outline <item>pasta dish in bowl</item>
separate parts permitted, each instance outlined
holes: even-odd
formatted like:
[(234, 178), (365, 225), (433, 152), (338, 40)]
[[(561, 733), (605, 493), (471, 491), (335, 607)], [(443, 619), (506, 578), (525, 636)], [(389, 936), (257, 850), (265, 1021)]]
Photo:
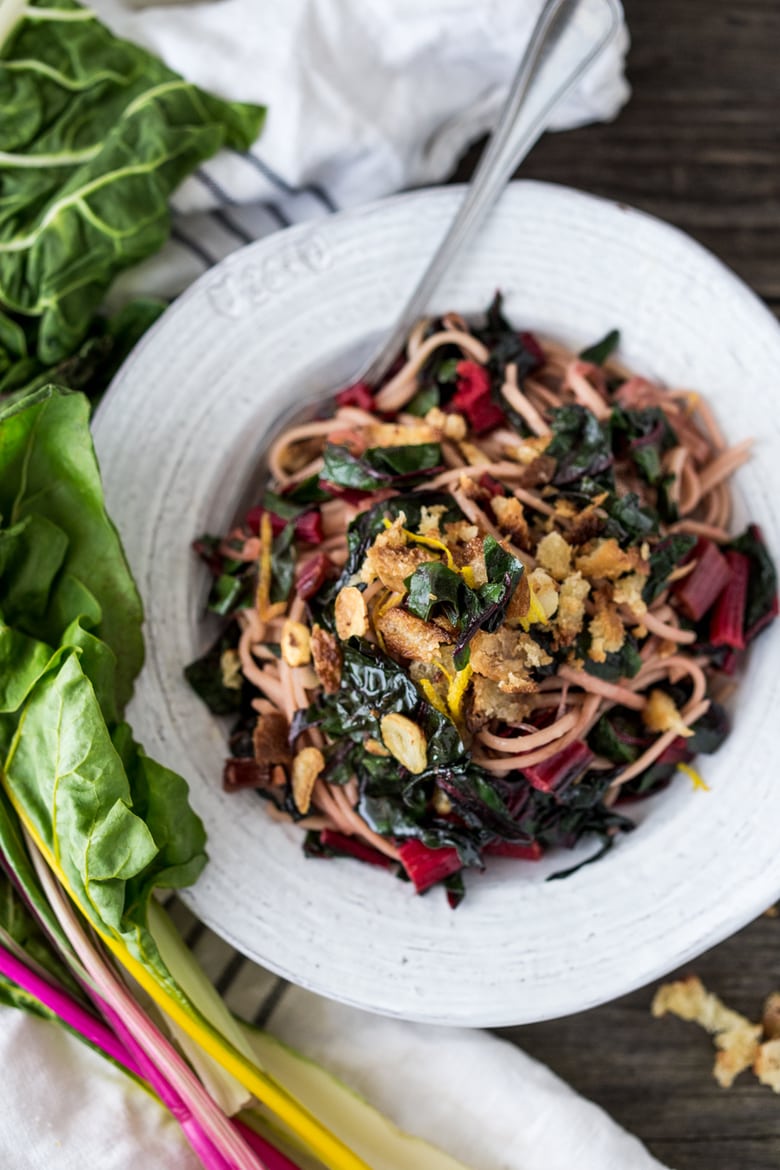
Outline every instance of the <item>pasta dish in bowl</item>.
[[(257, 961), (317, 991), (375, 1011), (457, 1024), (509, 1024), (564, 1014), (622, 993), (678, 965), (760, 912), (780, 883), (780, 863), (769, 828), (780, 813), (774, 768), (777, 622), (754, 637), (772, 609), (771, 563), (780, 547), (774, 393), (780, 350), (777, 325), (744, 286), (690, 239), (645, 216), (566, 189), (525, 182), (510, 186), (473, 253), (447, 279), (384, 387), (348, 386), (369, 343), (384, 330), (458, 202), (458, 190), (421, 192), (275, 235), (237, 252), (178, 300), (129, 360), (95, 416), (94, 432), (108, 499), (145, 602), (148, 658), (129, 714), (151, 752), (186, 776), (208, 832), (209, 863), (187, 899), (198, 916)], [(589, 349), (616, 326), (622, 332), (617, 350)]]

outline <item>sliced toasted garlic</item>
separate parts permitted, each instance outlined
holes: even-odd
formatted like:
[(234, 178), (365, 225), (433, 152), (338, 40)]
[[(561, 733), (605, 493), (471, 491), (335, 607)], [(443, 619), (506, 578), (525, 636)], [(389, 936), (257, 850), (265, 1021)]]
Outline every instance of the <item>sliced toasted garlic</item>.
[(303, 814), (307, 814), (310, 808), (312, 793), (317, 779), (325, 767), (325, 762), (322, 752), (316, 747), (305, 747), (293, 758), (291, 779), (293, 797), (296, 808)]
[(220, 659), (220, 669), (222, 684), (225, 688), (239, 690), (241, 689), (243, 681), (240, 658), (237, 649), (230, 648), (222, 652)]
[(383, 742), (391, 754), (405, 767), (414, 774), (419, 774), (424, 771), (427, 765), (427, 743), (423, 731), (414, 721), (398, 713), (390, 713), (381, 719), (380, 725)]
[(281, 653), (284, 660), (291, 668), (306, 665), (311, 661), (311, 638), (309, 629), (305, 624), (288, 618), (284, 623), (281, 636)]
[(330, 694), (338, 691), (340, 685), (343, 662), (341, 652), (335, 637), (328, 631), (318, 625), (314, 625), (311, 632), (311, 649), (314, 668), (318, 678), (325, 692)]
[(453, 805), (447, 794), (436, 786), (433, 794), (432, 803), (435, 810), (440, 816), (445, 816), (452, 812)]
[(366, 634), (368, 627), (367, 607), (363, 592), (355, 586), (346, 586), (340, 590), (335, 601), (335, 619), (337, 634), (342, 641), (354, 636), (362, 637)]
[(365, 751), (372, 755), (380, 757), (388, 757), (390, 753), (384, 745), (374, 738), (370, 738), (365, 741), (364, 746)]

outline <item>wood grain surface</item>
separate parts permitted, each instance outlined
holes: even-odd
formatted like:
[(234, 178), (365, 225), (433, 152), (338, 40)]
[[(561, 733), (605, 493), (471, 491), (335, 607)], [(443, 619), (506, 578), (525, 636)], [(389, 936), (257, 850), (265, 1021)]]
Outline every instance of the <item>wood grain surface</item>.
[[(521, 169), (521, 175), (568, 184), (640, 207), (684, 229), (723, 259), (780, 315), (780, 1), (769, 0), (623, 0), (633, 42), (627, 65), (633, 98), (614, 123), (545, 137)], [(695, 1026), (673, 1019), (654, 1020), (649, 1012), (653, 986), (608, 1005), (567, 1019), (502, 1032), (639, 1136), (659, 1159), (675, 1170), (769, 1170), (780, 1165), (780, 1098), (745, 1072), (729, 1091), (720, 1089), (710, 1074), (714, 1055), (711, 1039)], [(780, 987), (780, 918), (763, 917), (689, 966), (730, 1005), (757, 1020), (765, 994)], [(470, 173), (477, 150), (462, 161), (459, 178)], [(723, 882), (728, 882), (728, 858), (723, 859)]]

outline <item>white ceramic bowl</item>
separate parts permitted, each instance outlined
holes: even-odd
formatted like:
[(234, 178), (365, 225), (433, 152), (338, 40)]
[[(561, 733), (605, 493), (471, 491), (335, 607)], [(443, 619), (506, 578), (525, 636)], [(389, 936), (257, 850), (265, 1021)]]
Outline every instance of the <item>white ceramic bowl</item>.
[[(298, 831), (271, 823), (254, 793), (225, 796), (220, 787), (226, 729), (206, 711), (182, 679), (182, 668), (210, 642), (215, 628), (202, 617), (208, 577), (188, 548), (195, 534), (222, 531), (248, 499), (259, 453), (279, 413), (350, 376), (369, 341), (384, 331), (456, 209), (460, 190), (423, 191), (276, 234), (232, 255), (178, 300), (130, 357), (99, 410), (93, 426), (109, 503), (145, 601), (147, 660), (129, 716), (148, 751), (186, 776), (209, 835), (210, 863), (185, 900), (206, 923), (247, 955), (303, 986), (353, 1005), (411, 1019), (467, 1025), (509, 1025), (558, 1016), (600, 1003), (659, 976), (730, 934), (767, 906), (780, 892), (780, 801), (777, 656), (780, 627), (761, 637), (738, 695), (733, 736), (701, 766), (711, 792), (695, 791), (682, 775), (663, 795), (632, 807), (641, 826), (602, 860), (567, 880), (545, 883), (546, 874), (570, 862), (568, 853), (540, 863), (500, 862), (469, 878), (466, 903), (453, 913), (439, 890), (417, 898), (408, 884), (351, 860), (304, 860)], [(581, 346), (617, 325), (622, 331), (621, 358), (643, 374), (706, 393), (732, 440), (757, 436), (755, 459), (737, 477), (738, 524), (749, 516), (760, 524), (776, 557), (780, 547), (777, 373), (780, 368), (780, 331), (769, 313), (735, 276), (685, 235), (636, 211), (559, 187), (523, 182), (509, 188), (484, 233), (438, 291), (431, 309), (478, 313), (501, 288), (509, 317), (518, 324)]]

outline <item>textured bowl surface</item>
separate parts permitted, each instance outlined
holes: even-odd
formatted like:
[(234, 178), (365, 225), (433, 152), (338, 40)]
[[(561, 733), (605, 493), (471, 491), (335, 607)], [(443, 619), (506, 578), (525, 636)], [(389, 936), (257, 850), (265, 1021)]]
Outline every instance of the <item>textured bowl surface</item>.
[[(208, 580), (188, 548), (195, 534), (223, 530), (250, 498), (263, 445), (283, 413), (348, 379), (371, 340), (386, 328), (454, 212), (461, 192), (451, 188), (417, 193), (274, 235), (236, 253), (206, 275), (174, 304), (128, 360), (97, 414), (94, 429), (109, 502), (145, 602), (147, 659), (129, 715), (146, 750), (185, 775), (209, 835), (210, 863), (186, 900), (204, 921), (247, 955), (313, 991), (368, 1009), (412, 1019), (467, 1025), (512, 1025), (562, 1015), (611, 999), (666, 972), (730, 934), (769, 904), (780, 891), (777, 628), (760, 639), (737, 697), (734, 735), (701, 767), (711, 792), (696, 791), (681, 775), (662, 796), (634, 807), (640, 826), (601, 861), (564, 881), (545, 883), (545, 875), (571, 862), (568, 854), (538, 863), (501, 862), (469, 878), (466, 903), (453, 914), (439, 890), (417, 898), (406, 883), (350, 860), (305, 861), (297, 830), (272, 824), (255, 794), (224, 795), (220, 786), (226, 727), (211, 717), (182, 680), (182, 667), (204, 649), (216, 630), (203, 616)], [(431, 309), (478, 313), (501, 287), (511, 320), (580, 347), (617, 325), (622, 331), (621, 359), (641, 373), (707, 394), (731, 440), (757, 436), (755, 458), (737, 477), (737, 526), (749, 516), (761, 525), (776, 558), (780, 544), (780, 451), (777, 373), (780, 368), (780, 331), (768, 312), (730, 272), (689, 238), (643, 214), (563, 188), (523, 182), (510, 187), (478, 242), (440, 288)]]

